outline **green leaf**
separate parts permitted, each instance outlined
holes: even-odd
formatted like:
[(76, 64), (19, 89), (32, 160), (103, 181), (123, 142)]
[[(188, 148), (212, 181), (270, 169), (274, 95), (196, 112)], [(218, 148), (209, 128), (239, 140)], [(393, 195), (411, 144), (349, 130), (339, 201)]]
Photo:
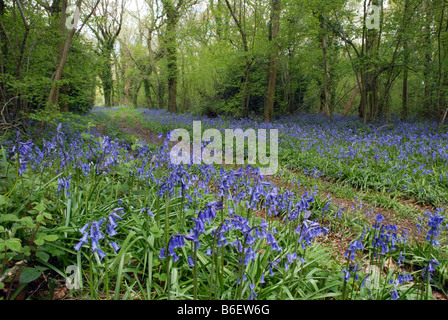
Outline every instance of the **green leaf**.
[(6, 250), (5, 249), (5, 248), (15, 252), (21, 253), (22, 252), (21, 239), (16, 238), (12, 238), (5, 241), (0, 242), (0, 251)]
[(25, 256), (30, 256), (31, 254), (30, 248), (27, 244), (27, 246), (24, 246), (21, 251)]
[(42, 272), (48, 270), (48, 267), (40, 266), (35, 266), (34, 268)]
[(45, 242), (46, 241), (52, 242), (58, 240), (59, 237), (56, 235), (46, 235), (44, 238)]
[(41, 202), (35, 204), (37, 205), (34, 206), (34, 210), (35, 209), (39, 212), (43, 212), (47, 207), (44, 200), (41, 200)]
[(45, 216), (41, 213), (40, 212), (36, 218), (36, 220), (39, 224), (40, 223), (43, 221), (44, 217)]
[(49, 245), (47, 246), (45, 246), (45, 250), (53, 256), (53, 257), (60, 256), (64, 255), (65, 253), (64, 251), (57, 248), (53, 247)]
[(5, 214), (0, 217), (0, 222), (13, 222), (11, 221), (15, 222), (19, 220), (20, 219), (16, 216), (18, 215), (12, 214)]
[(120, 186), (119, 189), (121, 191), (125, 192), (129, 191), (129, 186), (128, 184), (124, 184)]
[(164, 273), (162, 274), (156, 273), (152, 276), (155, 276), (153, 277), (162, 281), (166, 281), (166, 274)]
[(44, 212), (43, 214), (45, 218), (49, 219), (50, 221), (52, 219), (52, 215), (50, 213)]
[(39, 251), (36, 253), (36, 257), (37, 257), (42, 260), (46, 262), (48, 262), (48, 261), (50, 257), (50, 255), (45, 252), (41, 251)]
[(25, 283), (29, 283), (35, 280), (40, 277), (41, 273), (40, 271), (34, 268), (33, 268), (28, 267), (23, 269), (20, 275), (19, 282), (19, 283), (23, 284)]
[(39, 246), (43, 245), (45, 243), (44, 239), (40, 238), (38, 238), (34, 240), (34, 243)]
[(150, 230), (153, 234), (155, 238), (160, 238), (162, 235), (163, 234), (161, 230), (155, 225), (151, 227)]
[(21, 223), (24, 228), (34, 228), (36, 226), (32, 218), (28, 216), (29, 217), (25, 217), (21, 219), (20, 220)]
[(81, 136), (83, 139), (87, 140), (91, 140), (92, 136), (91, 135), (86, 133), (82, 133)]

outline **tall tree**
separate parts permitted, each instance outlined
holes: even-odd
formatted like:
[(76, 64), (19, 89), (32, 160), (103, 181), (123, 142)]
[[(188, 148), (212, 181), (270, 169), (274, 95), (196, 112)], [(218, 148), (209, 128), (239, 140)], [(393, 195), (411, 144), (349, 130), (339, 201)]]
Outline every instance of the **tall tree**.
[(264, 111), (264, 121), (268, 123), (272, 121), (272, 119), (274, 112), (274, 101), (277, 73), (278, 48), (278, 44), (277, 40), (279, 32), (280, 24), (280, 20), (281, 0), (271, 0), (272, 9), (270, 27), (271, 25), (270, 40), (272, 44), (272, 52), (270, 58), (270, 62), (268, 76), (268, 80), (266, 101)]
[[(77, 25), (75, 24), (67, 32), (66, 28), (67, 20), (66, 11), (67, 13), (68, 0), (62, 0), (60, 10), (60, 29), (61, 39), (67, 33), (64, 41), (61, 41), (58, 57), (56, 69), (53, 77), (53, 81), (49, 95), (48, 100), (49, 106), (55, 105), (58, 103), (59, 99), (60, 86), (58, 82), (62, 79), (63, 71), (68, 58), (70, 48), (72, 41), (77, 29)], [(82, 0), (77, 0), (76, 7), (79, 13), (81, 11)], [(74, 16), (74, 19), (78, 21), (79, 15), (78, 17)], [(68, 111), (68, 109), (64, 107), (62, 111)], [(76, 23), (74, 20), (72, 23)]]
[(180, 16), (180, 8), (183, 4), (184, 0), (178, 0), (177, 5), (171, 0), (162, 0), (163, 5), (166, 16), (166, 37), (165, 41), (167, 62), (168, 72), (168, 109), (171, 114), (177, 112), (177, 78), (178, 74), (176, 45), (176, 32), (177, 26)]
[(94, 34), (98, 42), (98, 53), (102, 60), (103, 66), (100, 75), (103, 88), (105, 107), (111, 107), (113, 103), (113, 95), (112, 58), (114, 51), (116, 40), (120, 33), (122, 28), (125, 9), (125, 4), (126, 0), (101, 0), (100, 4), (94, 14), (94, 19), (89, 25), (90, 29)]
[(176, 35), (177, 31), (177, 27), (182, 11), (187, 9), (198, 2), (195, 0), (173, 0), (162, 0), (165, 16), (166, 14), (166, 28), (165, 43), (168, 72), (168, 109), (171, 114), (177, 112), (177, 84), (178, 80), (177, 51), (176, 52), (177, 44), (177, 39)]
[(328, 62), (327, 47), (328, 49), (327, 40), (327, 33), (323, 15), (320, 12), (318, 17), (320, 28), (320, 42), (322, 51), (323, 81), (321, 104), (323, 110), (326, 116), (331, 117), (330, 102), (329, 78)]
[(236, 6), (232, 6), (229, 1), (230, 0), (225, 0), (228, 9), (241, 37), (242, 42), (245, 65), (244, 75), (241, 79), (242, 88), (241, 89), (241, 103), (242, 113), (243, 117), (247, 117), (249, 112), (250, 92), (250, 78), (251, 68), (256, 58), (250, 54), (249, 46), (249, 42), (245, 26), (246, 1), (240, 2), (239, 13), (237, 17)]
[[(409, 35), (407, 35), (403, 42), (402, 46), (403, 50), (403, 63), (404, 67), (403, 71), (402, 88), (402, 105), (401, 118), (404, 122), (408, 116), (408, 71), (407, 66), (409, 62), (410, 55), (409, 48)], [(409, 26), (410, 18), (411, 13), (410, 12), (411, 7), (410, 6), (410, 0), (404, 0), (402, 30), (406, 30)]]

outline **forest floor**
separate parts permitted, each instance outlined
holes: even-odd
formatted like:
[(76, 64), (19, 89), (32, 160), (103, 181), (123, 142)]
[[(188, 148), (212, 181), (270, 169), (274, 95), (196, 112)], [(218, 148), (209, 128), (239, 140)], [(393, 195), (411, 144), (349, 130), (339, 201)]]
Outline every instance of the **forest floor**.
[[(365, 199), (374, 198), (380, 194), (375, 191), (352, 190), (358, 197), (356, 198), (340, 196), (339, 191), (337, 195), (335, 190), (341, 187), (338, 183), (331, 181), (324, 177), (315, 178), (307, 176), (308, 183), (319, 186), (319, 194), (321, 198), (331, 200), (331, 204), (337, 206), (344, 214), (349, 219), (353, 221), (366, 221), (368, 226), (373, 224), (375, 216), (379, 214), (384, 216), (383, 224), (392, 224), (398, 227), (398, 230), (405, 231), (409, 241), (418, 242), (424, 240), (424, 236), (419, 233), (418, 226), (418, 218), (423, 216), (426, 211), (434, 210), (433, 206), (419, 204), (411, 199), (386, 199), (386, 205), (382, 205), (366, 201)], [(139, 140), (151, 145), (162, 145), (163, 141), (159, 136), (159, 134), (146, 128), (141, 124), (140, 120), (125, 112), (119, 119), (115, 119), (112, 114), (112, 120), (116, 120), (119, 127), (122, 131), (133, 136)], [(344, 232), (330, 232), (323, 238), (319, 241), (322, 246), (328, 247), (333, 256), (343, 264), (347, 261), (344, 255), (347, 249), (357, 233), (349, 230), (344, 230)], [(277, 175), (275, 176), (266, 176), (266, 179), (271, 182), (280, 189), (287, 189), (294, 192), (300, 196), (305, 192), (304, 188), (299, 188), (297, 184), (281, 176)], [(434, 299), (441, 300), (448, 300), (448, 297), (434, 289), (433, 294)], [(289, 171), (293, 175), (298, 174), (302, 178), (304, 177), (302, 173), (298, 171)], [(392, 265), (386, 265), (384, 271), (394, 268), (393, 262), (390, 261)], [(256, 216), (266, 217), (266, 212), (260, 211)], [(397, 214), (397, 207), (406, 212), (406, 214)], [(360, 209), (364, 210), (368, 209), (369, 214), (362, 214)], [(100, 133), (103, 129), (101, 124), (97, 128)], [(232, 169), (238, 169), (239, 165), (232, 165)], [(341, 224), (341, 229), (346, 227)], [(130, 116), (132, 121), (128, 120)]]

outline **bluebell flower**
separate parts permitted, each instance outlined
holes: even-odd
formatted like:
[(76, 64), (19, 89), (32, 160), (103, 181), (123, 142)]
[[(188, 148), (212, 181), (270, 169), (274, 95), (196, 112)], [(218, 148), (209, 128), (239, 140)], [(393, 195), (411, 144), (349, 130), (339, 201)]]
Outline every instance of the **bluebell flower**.
[(268, 261), (270, 262), (268, 262), (270, 274), (272, 276), (274, 275), (273, 268), (277, 268), (278, 270), (278, 264), (280, 261), (280, 259), (278, 259), (273, 262)]
[(361, 252), (364, 248), (364, 247), (361, 240), (359, 239), (354, 241), (349, 245), (349, 246), (348, 250), (345, 253), (344, 257), (349, 258), (350, 261), (354, 261), (355, 259), (355, 250), (360, 250)]
[(375, 216), (375, 222), (373, 226), (374, 229), (379, 229), (381, 225), (383, 220), (384, 220), (384, 216), (380, 214), (379, 214)]
[(397, 278), (397, 281), (399, 285), (402, 285), (403, 283), (412, 281), (413, 279), (411, 275), (407, 273), (400, 273)]
[(121, 247), (116, 244), (115, 242), (112, 242), (110, 243), (112, 247), (114, 250), (114, 252), (118, 252), (116, 251), (120, 250)]
[(257, 255), (255, 251), (252, 247), (249, 247), (245, 249), (244, 261), (244, 265), (248, 265), (251, 261), (253, 262), (257, 256)]
[[(77, 245), (74, 246), (75, 250), (75, 251), (79, 251), (83, 244), (87, 243), (88, 242), (88, 238), (89, 234), (88, 231), (84, 231), (82, 238), (80, 240)], [(84, 228), (82, 229), (87, 229), (85, 228)]]
[(265, 274), (264, 272), (263, 272), (260, 278), (259, 284), (260, 283), (265, 283), (265, 278), (264, 280)]
[(297, 253), (292, 253), (294, 254), (287, 254), (287, 259), (289, 264), (291, 264), (297, 259), (298, 259)]
[(438, 240), (437, 239), (439, 236), (440, 232), (439, 230), (446, 217), (443, 216), (439, 214), (440, 209), (438, 210), (432, 214), (429, 212), (425, 212), (425, 216), (428, 220), (427, 224), (429, 228), (426, 236), (426, 240), (432, 244), (430, 245), (432, 245), (436, 246), (440, 244)]
[(140, 212), (140, 213), (144, 213), (142, 212), (146, 211), (147, 215), (152, 216), (154, 216), (153, 212), (151, 211), (149, 207), (145, 207), (141, 209)]
[(80, 233), (84, 233), (87, 229), (89, 227), (90, 223), (86, 223), (82, 228), (78, 229)]
[(61, 191), (62, 190), (66, 190), (66, 194), (68, 198), (70, 195), (69, 191), (70, 185), (70, 180), (72, 176), (73, 175), (70, 175), (66, 178), (63, 177), (58, 179), (58, 187), (57, 194), (59, 195)]
[(391, 298), (391, 300), (396, 300), (400, 297), (396, 289), (394, 289), (390, 292)]
[(258, 296), (257, 295), (254, 291), (255, 285), (253, 284), (249, 284), (249, 287), (251, 291), (251, 293), (249, 297), (249, 300), (256, 300), (254, 299)]
[(361, 269), (360, 266), (358, 269), (358, 264), (351, 264), (350, 266), (349, 264), (349, 269), (347, 271), (345, 268), (341, 271), (343, 275), (343, 278), (345, 282), (348, 282), (352, 274), (353, 276), (354, 274), (354, 280), (357, 281), (358, 281), (358, 271), (362, 270)]
[(342, 272), (344, 281), (347, 282), (349, 281), (350, 276), (350, 272), (344, 268), (341, 272)]
[[(171, 236), (171, 237), (168, 244), (168, 254), (173, 258), (173, 262), (176, 262), (179, 258), (180, 257), (176, 254), (174, 250), (182, 247), (185, 246), (184, 236), (178, 233), (178, 234)], [(163, 259), (166, 258), (166, 248), (161, 248), (160, 255), (159, 253), (159, 258)]]
[(158, 257), (161, 259), (167, 258), (166, 257), (166, 253), (165, 255), (166, 251), (166, 248), (161, 248), (160, 252)]
[(402, 253), (403, 252), (400, 252), (400, 256), (397, 262), (399, 263), (397, 264), (401, 266), (402, 265), (403, 265), (405, 259)]
[(431, 259), (428, 264), (427, 269), (430, 273), (431, 272), (435, 271), (435, 265), (437, 265), (440, 263), (437, 260), (433, 259)]
[(206, 252), (207, 257), (208, 256), (212, 256), (213, 254), (212, 250), (210, 249), (212, 248), (208, 248)]
[(195, 266), (194, 261), (190, 255), (188, 258), (188, 260), (187, 258), (190, 267), (194, 267)]

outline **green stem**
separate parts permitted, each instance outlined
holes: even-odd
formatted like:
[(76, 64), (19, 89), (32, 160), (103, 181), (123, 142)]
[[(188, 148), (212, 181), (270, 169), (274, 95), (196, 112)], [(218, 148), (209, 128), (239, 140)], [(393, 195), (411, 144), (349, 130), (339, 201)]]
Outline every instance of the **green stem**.
[(170, 261), (168, 253), (169, 251), (169, 241), (167, 241), (166, 246), (165, 254), (166, 268), (166, 278), (167, 296), (167, 300), (170, 300), (170, 290), (171, 285), (170, 280)]
[(217, 294), (218, 280), (220, 267), (219, 262), (219, 257), (217, 247), (216, 248), (217, 244), (216, 238), (220, 231), (225, 221), (227, 221), (228, 220), (223, 220), (217, 228), (213, 237), (212, 254), (212, 262), (210, 274), (210, 287), (209, 300), (211, 300), (213, 289), (213, 284), (214, 264), (215, 266), (214, 260), (216, 255), (216, 271), (215, 290), (215, 299), (217, 298)]
[(107, 267), (108, 263), (108, 258), (106, 254), (105, 261), (105, 284), (106, 296), (106, 300), (109, 300), (109, 280)]
[(194, 287), (194, 295), (193, 299), (196, 300), (197, 300), (197, 290), (198, 286), (197, 277), (197, 244), (195, 241), (194, 246), (194, 265), (193, 269)]
[(166, 196), (166, 200), (165, 217), (165, 223), (164, 227), (165, 231), (165, 242), (168, 243), (169, 237), (169, 217), (170, 201), (168, 192), (167, 192)]

